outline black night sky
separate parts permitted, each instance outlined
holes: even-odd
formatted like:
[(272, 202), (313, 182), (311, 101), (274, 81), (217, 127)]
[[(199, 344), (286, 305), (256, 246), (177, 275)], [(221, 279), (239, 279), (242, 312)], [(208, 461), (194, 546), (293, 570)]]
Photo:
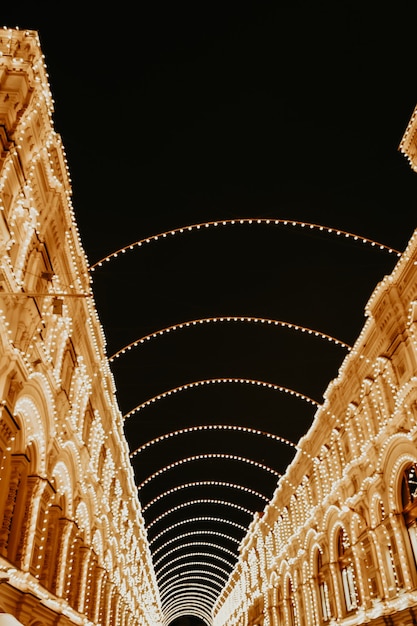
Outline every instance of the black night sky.
[[(247, 317), (277, 320), (317, 330), (351, 346), (365, 322), (364, 307), (375, 286), (395, 266), (396, 254), (315, 228), (271, 224), (274, 219), (313, 223), (356, 234), (403, 251), (416, 226), (417, 177), (397, 149), (417, 101), (414, 3), (357, 3), (265, 2), (125, 3), (92, 14), (43, 2), (1, 10), (3, 25), (38, 30), (55, 99), (55, 129), (62, 135), (73, 185), (73, 204), (89, 265), (127, 244), (189, 225), (225, 220), (229, 223), (165, 236), (115, 258), (93, 271), (93, 289), (110, 356), (140, 338), (188, 321), (220, 317)], [(220, 321), (186, 326), (147, 340), (111, 363), (123, 415), (150, 399), (178, 387), (188, 387), (159, 399), (126, 418), (126, 433), (131, 451), (153, 439), (181, 428), (188, 431), (152, 446), (132, 459), (137, 484), (172, 463), (198, 455), (227, 454), (248, 458), (282, 473), (293, 456), (294, 448), (246, 431), (191, 430), (204, 424), (237, 426), (269, 432), (296, 444), (312, 422), (315, 407), (300, 396), (319, 402), (347, 352), (342, 345), (281, 325), (245, 321)], [(159, 494), (193, 481), (226, 480), (272, 496), (277, 476), (250, 464), (211, 457), (164, 471), (142, 488), (140, 497), (144, 507)], [(253, 511), (262, 510), (265, 504), (255, 496), (218, 486), (177, 490), (143, 511), (147, 525), (170, 508), (198, 498), (225, 499)], [(169, 522), (206, 514), (203, 504), (174, 511)], [(298, 392), (292, 395), (261, 384), (230, 382), (191, 384), (215, 379), (241, 379), (264, 382)], [(246, 526), (252, 518), (247, 513), (222, 510), (220, 514)], [(149, 530), (150, 541), (168, 522), (168, 516)], [(184, 617), (176, 626), (201, 623)], [(255, 223), (230, 224), (248, 217)]]

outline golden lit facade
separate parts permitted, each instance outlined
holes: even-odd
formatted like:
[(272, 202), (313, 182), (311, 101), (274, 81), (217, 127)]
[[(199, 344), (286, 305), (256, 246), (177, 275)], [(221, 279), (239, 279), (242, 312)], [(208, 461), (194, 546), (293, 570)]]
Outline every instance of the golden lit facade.
[(115, 398), (114, 384), (105, 353), (105, 340), (90, 292), (88, 265), (79, 238), (71, 204), (71, 187), (63, 147), (52, 123), (53, 104), (37, 32), (3, 29), (0, 33), (0, 381), (1, 396), (0, 419), (0, 612), (11, 614), (27, 626), (69, 624), (115, 626), (155, 626), (162, 623), (159, 597), (120, 413)]
[(312, 427), (299, 443), (297, 454), (279, 483), (272, 500), (252, 524), (240, 547), (239, 559), (214, 608), (214, 626), (311, 626), (321, 624), (414, 624), (417, 616), (417, 256), (417, 230), (393, 272), (378, 285), (366, 307), (367, 321), (356, 343), (340, 369), (338, 377), (327, 388), (324, 405), (317, 410)]
[[(160, 626), (164, 621), (147, 539), (105, 347), (105, 340), (90, 291), (89, 269), (78, 234), (71, 203), (71, 187), (63, 148), (52, 124), (53, 104), (37, 33), (5, 29), (0, 34), (0, 434), (0, 611), (12, 614), (25, 626), (76, 625), (89, 626)], [(308, 626), (373, 623), (387, 626), (416, 624), (417, 608), (417, 230), (393, 272), (380, 283), (368, 303), (365, 327), (326, 393), (324, 405), (317, 410), (313, 425), (299, 443), (297, 453), (270, 502), (253, 521), (239, 549), (239, 559), (213, 610), (213, 626)], [(415, 168), (417, 116), (413, 115), (400, 148)]]

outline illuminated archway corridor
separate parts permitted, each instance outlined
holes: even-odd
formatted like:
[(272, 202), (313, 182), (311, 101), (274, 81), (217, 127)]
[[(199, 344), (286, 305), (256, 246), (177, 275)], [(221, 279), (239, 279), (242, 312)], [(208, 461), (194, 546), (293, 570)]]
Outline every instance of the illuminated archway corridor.
[[(417, 247), (415, 236), (401, 249), (357, 233), (307, 221), (246, 217), (189, 223), (132, 240), (90, 264), (78, 230), (65, 151), (53, 123), (53, 101), (37, 32), (5, 28), (0, 41), (0, 169), (2, 256), (0, 271), (0, 327), (2, 408), (0, 426), (0, 609), (26, 626), (78, 624), (82, 626), (304, 626), (335, 621), (411, 623), (416, 602), (415, 533), (415, 489), (417, 421), (416, 349)], [(416, 120), (413, 115), (400, 148), (414, 170)]]

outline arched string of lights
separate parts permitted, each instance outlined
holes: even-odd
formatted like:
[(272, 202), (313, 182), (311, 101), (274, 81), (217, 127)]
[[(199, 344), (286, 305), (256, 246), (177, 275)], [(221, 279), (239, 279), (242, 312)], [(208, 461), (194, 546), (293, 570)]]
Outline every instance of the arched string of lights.
[[(223, 580), (219, 583), (211, 578), (209, 558), (220, 565), (226, 564), (229, 572), (233, 566), (229, 561), (213, 553), (213, 549), (235, 558), (235, 553), (219, 543), (223, 539), (238, 544), (237, 539), (228, 534), (212, 530), (197, 530), (186, 532), (166, 541), (153, 552), (153, 560), (158, 553), (160, 557), (154, 561), (156, 575), (159, 582), (166, 623), (187, 611), (189, 607), (208, 624), (211, 618), (211, 608)], [(111, 260), (128, 251), (171, 236), (213, 227), (244, 224), (277, 225), (308, 228), (358, 241), (400, 256), (400, 252), (378, 242), (344, 231), (310, 223), (295, 221), (245, 218), (237, 220), (212, 221), (174, 229), (135, 242), (110, 254), (90, 267), (91, 272)], [(109, 358), (110, 363), (135, 347), (167, 333), (209, 323), (226, 322), (250, 322), (279, 326), (310, 334), (332, 342), (350, 351), (352, 347), (335, 338), (315, 330), (283, 321), (256, 317), (228, 316), (207, 318), (179, 323), (156, 331), (138, 339), (119, 350)], [(143, 402), (124, 415), (124, 420), (152, 404), (174, 394), (204, 385), (224, 383), (254, 384), (290, 394), (313, 404), (319, 409), (320, 404), (310, 398), (290, 389), (262, 381), (247, 379), (218, 378), (196, 381), (167, 390)], [(181, 459), (156, 471), (139, 485), (138, 492), (152, 480), (171, 469), (192, 461), (203, 459), (231, 459), (250, 464), (282, 478), (280, 474), (271, 468), (255, 461), (235, 455), (211, 453)], [(212, 504), (236, 508), (253, 517), (254, 511), (223, 499), (195, 499), (176, 506), (158, 516), (147, 526), (147, 532), (163, 519), (177, 511), (193, 505)], [(200, 481), (193, 483), (186, 483), (161, 493), (144, 507), (143, 512), (166, 496), (187, 488), (213, 485), (243, 490), (268, 502), (268, 498), (239, 485), (217, 481)], [(148, 441), (131, 453), (131, 458), (153, 445), (171, 437), (206, 429), (206, 425), (177, 430)], [(241, 430), (245, 432), (269, 437), (298, 449), (296, 445), (278, 436), (248, 428), (214, 424), (211, 428)], [(192, 576), (189, 571), (190, 559), (204, 557), (203, 568), (204, 576)], [(159, 540), (167, 533), (187, 522), (183, 520), (167, 527), (156, 535), (150, 545)], [(176, 564), (186, 562), (188, 580), (177, 580), (173, 573), (177, 567), (184, 571), (184, 565)], [(218, 544), (207, 541), (188, 541), (178, 544), (187, 538), (198, 538), (206, 535), (219, 540)], [(189, 552), (176, 558), (170, 558), (179, 551), (202, 547), (210, 552)], [(224, 523), (224, 518), (202, 517), (196, 519), (213, 520)], [(235, 524), (245, 533), (247, 527)]]
[(187, 558), (204, 557), (210, 556), (214, 560), (224, 564), (228, 567), (228, 571), (230, 571), (234, 565), (234, 562), (231, 562), (226, 559), (225, 558), (215, 554), (209, 554), (206, 552), (190, 552), (190, 553), (176, 557), (170, 561), (170, 562), (159, 568), (155, 568), (156, 577), (158, 580), (159, 575), (164, 571), (172, 564), (179, 561)]
[(112, 362), (119, 357), (134, 348), (150, 340), (171, 332), (210, 323), (236, 322), (255, 323), (278, 326), (308, 334), (329, 341), (350, 351), (352, 346), (332, 336), (308, 327), (291, 323), (286, 321), (267, 318), (247, 316), (219, 316), (217, 317), (210, 317), (181, 322), (153, 332), (133, 341), (125, 346), (109, 357), (109, 362)]
[(188, 575), (183, 574), (179, 579), (173, 580), (170, 584), (163, 587), (160, 594), (161, 602), (163, 603), (171, 597), (173, 593), (177, 593), (181, 590), (200, 589), (207, 590), (207, 595), (211, 596), (214, 595), (214, 599), (216, 600), (223, 587), (221, 583), (204, 576)]
[(162, 530), (149, 541), (150, 546), (156, 542), (162, 537), (173, 530), (185, 525), (192, 523), (194, 525), (198, 522), (202, 522), (215, 523), (220, 525), (224, 525), (231, 526), (244, 533), (248, 532), (247, 531), (247, 527), (232, 520), (223, 517), (207, 516), (194, 516), (191, 518), (185, 518), (168, 526)]
[[(214, 572), (203, 570), (206, 573), (211, 574), (215, 577), (221, 580), (225, 583), (227, 580), (229, 572), (218, 566), (210, 562), (204, 561), (194, 561), (188, 566), (205, 567), (213, 568)], [(183, 569), (184, 565), (180, 565), (173, 566), (170, 571), (166, 572), (159, 577), (159, 587), (162, 588), (164, 584), (168, 584), (161, 582), (170, 574), (178, 570)], [(192, 571), (192, 570), (187, 567), (187, 571)]]
[[(138, 405), (133, 409), (124, 415), (123, 418), (125, 420), (134, 414), (164, 398), (169, 397), (183, 391), (202, 386), (216, 384), (228, 383), (245, 384), (262, 387), (294, 396), (307, 402), (312, 404), (318, 408), (322, 406), (316, 401), (310, 397), (303, 394), (292, 389), (271, 383), (254, 379), (238, 378), (214, 378), (195, 381), (173, 388), (155, 396)], [(153, 440), (143, 446), (152, 445), (155, 441)], [(140, 449), (130, 453), (133, 457)], [(180, 434), (176, 430), (174, 434)], [(167, 436), (173, 436), (170, 432)]]
[(178, 590), (185, 587), (186, 596), (192, 595), (192, 592), (200, 592), (196, 595), (212, 600), (214, 603), (218, 597), (217, 584), (201, 584), (200, 580), (193, 579), (193, 583), (185, 583), (183, 575), (181, 578), (173, 581), (167, 586), (163, 586), (161, 590), (160, 596), (162, 604), (166, 604), (173, 595), (178, 593)]
[(164, 610), (163, 615), (163, 626), (170, 626), (175, 619), (191, 613), (195, 617), (199, 617), (203, 620), (204, 624), (212, 624), (212, 616), (211, 612), (213, 604), (209, 604), (199, 597), (194, 594), (185, 594), (168, 605), (167, 610)]
[[(205, 580), (211, 584), (211, 586), (217, 586), (220, 590), (223, 589), (225, 582), (224, 578), (218, 575), (203, 569), (198, 569), (190, 570), (187, 568), (188, 575), (181, 575), (181, 580), (194, 580), (198, 577), (198, 580)], [(161, 591), (167, 589), (172, 588), (176, 584), (177, 578), (172, 581), (168, 580), (166, 584), (161, 586)], [(207, 576), (211, 573), (211, 577)]]
[(150, 482), (162, 474), (174, 468), (190, 462), (209, 459), (218, 459), (239, 461), (257, 467), (270, 473), (279, 478), (282, 476), (279, 472), (266, 465), (244, 457), (223, 453), (207, 453), (203, 454), (195, 455), (188, 457), (186, 457), (167, 465), (155, 472), (145, 479), (137, 488), (139, 492)]
[(212, 498), (202, 499), (201, 498), (188, 501), (175, 506), (164, 512), (158, 516), (149, 524), (146, 527), (147, 532), (163, 519), (179, 510), (181, 510), (189, 507), (203, 504), (217, 505), (235, 509), (251, 517), (252, 517), (255, 511), (229, 501), (221, 499), (214, 499)]
[(257, 497), (267, 503), (269, 502), (269, 499), (261, 493), (247, 487), (233, 483), (223, 481), (211, 480), (204, 481), (196, 481), (182, 484), (167, 490), (161, 493), (153, 499), (145, 506), (141, 509), (143, 514), (153, 505), (162, 499), (179, 491), (190, 488), (215, 486), (216, 487), (226, 487), (232, 489), (243, 491), (249, 495)]
[(163, 626), (170, 626), (176, 618), (181, 618), (182, 616), (191, 614), (202, 619), (204, 624), (212, 624), (212, 616), (211, 614), (213, 603), (210, 604), (198, 595), (189, 593), (190, 594), (181, 594), (180, 598), (174, 599), (163, 612)]
[(239, 540), (233, 536), (222, 533), (218, 531), (210, 530), (193, 530), (195, 531), (183, 533), (167, 541), (153, 551), (153, 557), (170, 545), (182, 539), (193, 537), (200, 535), (204, 535), (215, 536), (220, 538), (225, 539), (237, 545), (239, 544)]
[(166, 558), (175, 553), (186, 548), (194, 547), (203, 548), (213, 548), (217, 549), (225, 554), (231, 556), (234, 560), (236, 557), (236, 553), (230, 550), (224, 546), (210, 542), (202, 541), (195, 541), (193, 542), (187, 542), (178, 546), (173, 547), (157, 559), (153, 559), (153, 563), (156, 570), (158, 569), (159, 564), (163, 562)]
[(104, 263), (109, 261), (118, 257), (118, 256), (143, 245), (165, 239), (168, 237), (193, 231), (198, 231), (204, 228), (233, 225), (241, 225), (245, 224), (254, 225), (261, 225), (288, 226), (304, 228), (318, 231), (339, 236), (361, 242), (396, 255), (401, 257), (401, 252), (393, 248), (381, 243), (354, 233), (318, 224), (301, 221), (280, 219), (260, 218), (242, 218), (238, 219), (229, 219), (217, 221), (211, 221), (194, 224), (169, 230), (131, 243), (113, 252), (94, 263), (89, 268), (90, 272), (94, 272), (97, 267), (101, 267)]

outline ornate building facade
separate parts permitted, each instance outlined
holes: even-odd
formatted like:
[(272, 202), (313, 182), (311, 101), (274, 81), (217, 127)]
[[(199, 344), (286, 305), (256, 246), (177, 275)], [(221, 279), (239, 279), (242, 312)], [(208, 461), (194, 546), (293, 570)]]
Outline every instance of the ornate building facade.
[[(6, 29), (0, 35), (0, 600), (0, 614), (10, 614), (26, 626), (76, 625), (125, 626), (157, 626), (164, 623), (158, 590), (111, 373), (105, 351), (105, 340), (91, 295), (88, 267), (71, 206), (71, 187), (63, 148), (52, 124), (53, 105), (37, 33)], [(254, 519), (240, 547), (238, 562), (214, 607), (213, 626), (315, 626), (329, 624), (416, 624), (417, 612), (417, 231), (393, 272), (378, 285), (367, 305), (367, 323), (331, 385), (308, 433), (300, 440), (297, 453), (263, 513)], [(415, 167), (417, 117), (413, 116), (400, 148)]]
[(80, 242), (71, 204), (71, 187), (63, 148), (51, 122), (53, 105), (37, 33), (4, 29), (0, 34), (0, 382), (1, 395), (0, 436), (0, 609), (27, 625), (71, 624), (136, 625), (154, 626), (161, 623), (159, 598), (123, 428), (123, 422), (115, 398), (114, 384), (105, 353), (105, 341), (90, 292), (88, 265)]
[[(300, 441), (297, 454), (278, 486), (271, 502), (253, 523), (241, 545), (239, 560), (215, 606), (213, 622), (215, 626), (315, 626), (321, 624), (416, 624), (417, 614), (417, 230), (393, 272), (377, 286), (366, 308), (367, 321), (356, 343), (340, 369), (338, 377), (327, 388), (324, 405), (317, 411), (311, 429)], [(417, 116), (414, 112), (399, 149), (417, 172)]]

